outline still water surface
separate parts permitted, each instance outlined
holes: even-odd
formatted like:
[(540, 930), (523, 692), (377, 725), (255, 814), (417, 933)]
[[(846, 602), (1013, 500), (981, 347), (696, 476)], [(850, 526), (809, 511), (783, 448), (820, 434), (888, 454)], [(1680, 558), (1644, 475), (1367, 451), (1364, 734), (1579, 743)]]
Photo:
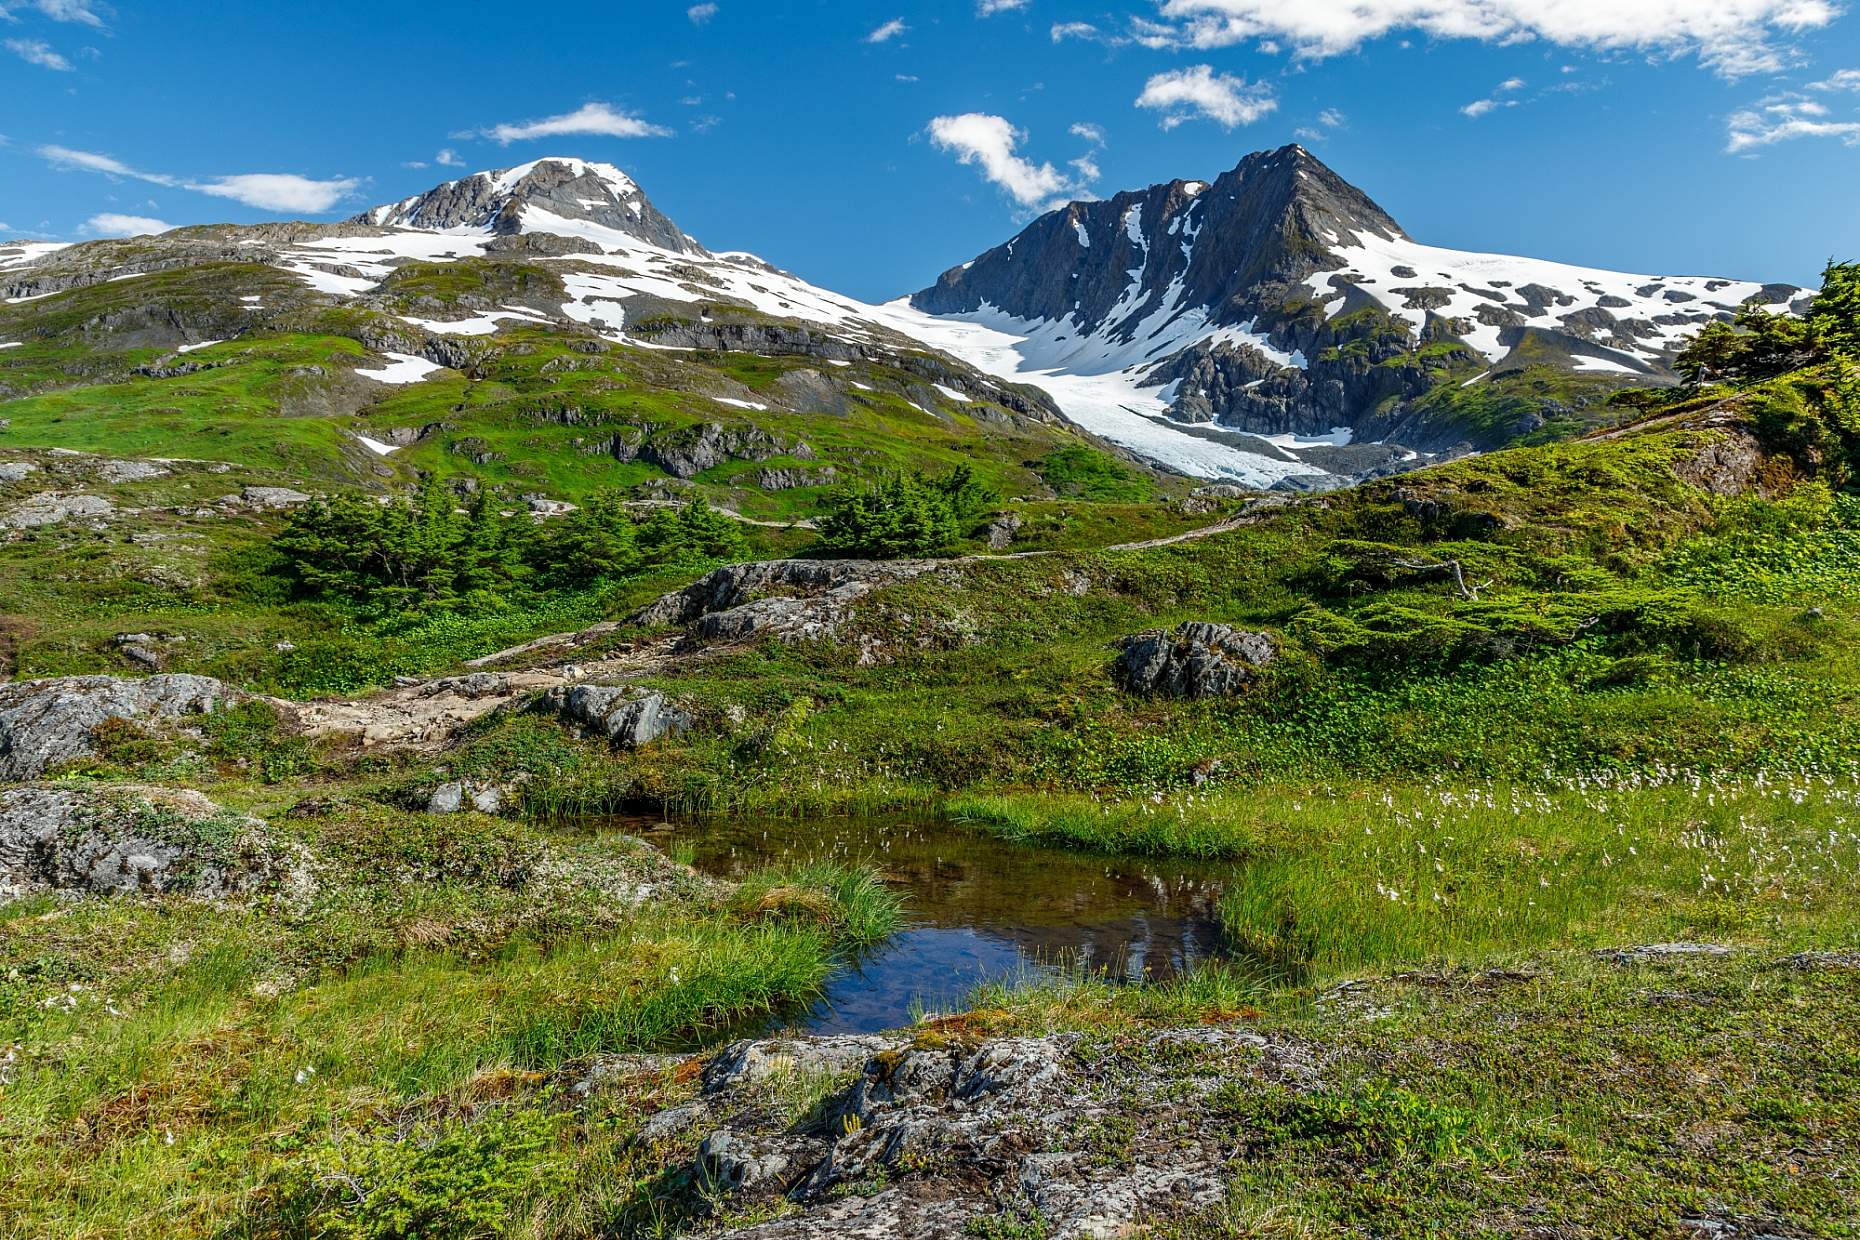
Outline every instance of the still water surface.
[(1021, 981), (1079, 968), (1131, 983), (1169, 978), (1222, 951), (1214, 907), (1220, 890), (1220, 869), (1191, 863), (1097, 856), (1020, 846), (947, 824), (880, 819), (802, 822), (708, 822), (622, 826), (669, 852), (689, 850), (697, 870), (728, 879), (770, 866), (818, 860), (873, 864), (906, 901), (909, 927), (832, 978), (822, 999), (794, 1025), (822, 1033), (872, 1032), (908, 1024), (919, 1011), (952, 1011), (984, 981)]

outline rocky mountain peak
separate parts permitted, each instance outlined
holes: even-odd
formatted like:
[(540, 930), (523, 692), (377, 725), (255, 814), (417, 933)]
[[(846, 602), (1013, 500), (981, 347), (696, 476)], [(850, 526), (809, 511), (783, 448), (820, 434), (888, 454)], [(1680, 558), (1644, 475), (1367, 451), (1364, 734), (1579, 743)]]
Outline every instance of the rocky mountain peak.
[(1082, 333), (1134, 339), (1145, 320), (1167, 305), (1204, 307), (1213, 322), (1238, 322), (1258, 312), (1252, 294), (1264, 284), (1284, 290), (1326, 267), (1334, 247), (1355, 245), (1363, 236), (1401, 240), (1405, 233), (1383, 209), (1302, 147), (1251, 154), (1214, 181), (1174, 180), (1092, 202), (1074, 202), (1035, 221), (1013, 240), (946, 274), (912, 299), (917, 308), (935, 314), (1003, 313), (1022, 320), (1071, 320)]
[(581, 237), (600, 243), (624, 243), (625, 237), (674, 253), (701, 254), (704, 250), (652, 204), (637, 184), (616, 166), (568, 157), (548, 157), (508, 169), (481, 172), (449, 182), (401, 202), (379, 206), (355, 218), (355, 223), (430, 231), (482, 230), (501, 237), (540, 232)]

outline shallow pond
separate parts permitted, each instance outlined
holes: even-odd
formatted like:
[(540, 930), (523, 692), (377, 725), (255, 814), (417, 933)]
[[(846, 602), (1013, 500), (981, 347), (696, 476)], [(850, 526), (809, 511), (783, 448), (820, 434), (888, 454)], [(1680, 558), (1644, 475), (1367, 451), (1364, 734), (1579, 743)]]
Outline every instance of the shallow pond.
[(912, 821), (859, 819), (804, 822), (710, 822), (621, 826), (714, 876), (734, 879), (769, 866), (818, 860), (872, 864), (906, 900), (909, 927), (835, 976), (820, 1002), (793, 1024), (815, 1032), (871, 1032), (908, 1024), (920, 1010), (952, 1011), (984, 981), (1019, 981), (1079, 968), (1131, 983), (1168, 978), (1222, 952), (1222, 938), (1214, 913), (1221, 882), (1217, 868), (1188, 863), (1100, 856), (1018, 846), (957, 826)]

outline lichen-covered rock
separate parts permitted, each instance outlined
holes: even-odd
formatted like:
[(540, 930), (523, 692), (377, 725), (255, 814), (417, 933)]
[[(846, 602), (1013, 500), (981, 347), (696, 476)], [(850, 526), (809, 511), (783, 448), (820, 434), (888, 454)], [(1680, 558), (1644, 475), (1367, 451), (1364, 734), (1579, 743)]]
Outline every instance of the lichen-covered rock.
[(275, 840), (262, 821), (227, 811), (198, 792), (135, 786), (28, 786), (0, 790), (0, 901), (35, 891), (52, 890), (108, 896), (175, 893), (218, 899), (273, 891), (304, 899), (315, 887), (308, 856), (300, 847)]
[(831, 639), (837, 636), (853, 605), (880, 586), (911, 579), (940, 567), (935, 561), (778, 560), (721, 567), (683, 590), (662, 597), (631, 617), (633, 623), (650, 626), (692, 625), (692, 636), (701, 640), (744, 640), (772, 637), (789, 642)]
[[(1075, 1034), (972, 1042), (961, 1038), (789, 1038), (737, 1044), (710, 1062), (700, 1096), (645, 1120), (643, 1142), (694, 1141), (691, 1171), (712, 1193), (747, 1198), (786, 1197), (792, 1208), (779, 1218), (726, 1233), (737, 1240), (958, 1240), (1016, 1220), (1043, 1219), (1048, 1240), (1080, 1240), (1132, 1235), (1156, 1212), (1193, 1210), (1222, 1200), (1232, 1146), (1222, 1138), (1215, 1094), (1238, 1079), (1305, 1090), (1316, 1084), (1315, 1054), (1301, 1042), (1233, 1029), (1164, 1030), (1110, 1053)], [(828, 1090), (804, 1121), (782, 1128), (770, 1123), (769, 1082), (781, 1073), (830, 1078), (855, 1071), (850, 1083)], [(1118, 1134), (1114, 1158), (1093, 1143), (1108, 1131)], [(853, 1053), (865, 1053), (862, 1063), (842, 1068)]]
[(27, 499), (0, 515), (0, 528), (27, 529), (59, 524), (71, 521), (102, 521), (116, 514), (117, 509), (109, 500), (101, 496), (47, 492)]
[(1124, 639), (1113, 671), (1117, 679), (1127, 690), (1138, 694), (1185, 698), (1205, 698), (1234, 695), (1244, 690), (1261, 670), (1275, 661), (1278, 651), (1270, 636), (1211, 623), (1191, 622), (1181, 625), (1171, 633), (1156, 629)]
[(692, 722), (689, 716), (672, 704), (660, 693), (622, 686), (574, 685), (552, 689), (541, 698), (542, 705), (570, 723), (597, 733), (625, 748), (637, 749), (688, 730)]
[(169, 721), (212, 712), (245, 700), (244, 695), (211, 678), (192, 675), (159, 675), (141, 679), (92, 676), (35, 680), (0, 686), (0, 781), (31, 781), (60, 764), (94, 755), (93, 733), (98, 726), (110, 720)]

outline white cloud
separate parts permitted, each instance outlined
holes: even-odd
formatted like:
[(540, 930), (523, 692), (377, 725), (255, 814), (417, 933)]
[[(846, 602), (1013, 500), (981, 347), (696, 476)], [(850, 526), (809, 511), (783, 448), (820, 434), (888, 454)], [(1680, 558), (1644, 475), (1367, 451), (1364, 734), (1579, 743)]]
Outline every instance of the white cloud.
[(716, 16), (719, 10), (719, 5), (715, 3), (699, 3), (689, 7), (686, 12), (688, 19), (694, 24), (701, 25), (706, 23)]
[(1018, 11), (1027, 7), (1031, 0), (977, 0), (977, 14), (982, 17), (988, 17), (1004, 12)]
[(1036, 165), (1019, 155), (1016, 149), (1026, 136), (1002, 116), (977, 113), (933, 118), (928, 131), (936, 148), (954, 154), (963, 165), (978, 165), (985, 179), (1001, 188), (1022, 207), (1035, 208), (1079, 191), (1083, 187), (1048, 163)]
[(505, 145), (518, 141), (566, 135), (589, 135), (625, 138), (670, 136), (671, 131), (632, 114), (619, 111), (606, 103), (591, 102), (570, 113), (529, 122), (500, 124), (479, 132), (479, 136), (486, 137)]
[(1518, 106), (1518, 100), (1500, 100), (1492, 98), (1482, 98), (1463, 106), (1459, 111), (1468, 118), (1477, 119), (1501, 108), (1510, 108)]
[(160, 234), (169, 231), (173, 226), (157, 218), (106, 212), (91, 217), (83, 227), (83, 231), (94, 236), (110, 238)]
[(901, 36), (907, 32), (909, 28), (906, 22), (900, 17), (883, 23), (866, 36), (864, 41), (870, 44), (882, 44)]
[(72, 64), (43, 40), (9, 39), (4, 41), (5, 48), (28, 63), (56, 71), (71, 71)]
[(1860, 91), (1860, 69), (1845, 69), (1837, 72), (1828, 78), (1810, 85), (1809, 89), (1819, 91)]
[(1336, 108), (1329, 108), (1321, 112), (1318, 118), (1320, 124), (1327, 128), (1341, 128), (1346, 126), (1348, 122), (1346, 115)]
[(330, 210), (360, 187), (361, 181), (351, 178), (317, 180), (290, 174), (254, 173), (190, 180), (162, 173), (142, 171), (108, 155), (51, 145), (38, 147), (38, 154), (57, 169), (86, 171), (231, 199), (251, 207), (278, 212), (322, 213)]
[(1054, 23), (1050, 32), (1052, 41), (1056, 43), (1075, 38), (1089, 40), (1100, 38), (1099, 28), (1088, 22), (1080, 21)]
[(1497, 92), (1502, 93), (1516, 92), (1523, 89), (1527, 84), (1524, 79), (1517, 77), (1512, 77), (1501, 83), (1495, 88)]
[(316, 180), (290, 174), (253, 173), (233, 175), (184, 184), (184, 188), (208, 195), (230, 199), (258, 209), (280, 212), (325, 213), (359, 189), (360, 181), (350, 178)]
[(1796, 94), (1769, 97), (1729, 117), (1726, 152), (1732, 154), (1746, 153), (1781, 142), (1801, 138), (1835, 138), (1850, 146), (1860, 146), (1860, 122), (1826, 120), (1830, 110), (1823, 104)]
[(464, 165), (464, 160), (460, 158), (454, 150), (447, 148), (439, 151), (434, 157), (433, 162), (439, 166), (448, 167), (455, 167)]
[(110, 156), (53, 145), (38, 147), (39, 155), (60, 169), (89, 171), (110, 175), (137, 179), (165, 185), (176, 184), (174, 179), (163, 175), (141, 172)]
[(24, 4), (0, 5), (0, 19), (15, 20), (10, 10), (20, 8), (33, 10), (55, 21), (78, 23), (101, 29), (104, 25), (103, 19), (94, 11), (95, 6), (85, 0), (27, 0)]
[(1255, 122), (1275, 110), (1277, 105), (1269, 86), (1263, 83), (1248, 83), (1245, 78), (1217, 73), (1207, 64), (1162, 73), (1151, 77), (1135, 106), (1163, 111), (1162, 128), (1171, 129), (1199, 115), (1230, 129)]
[(1831, 0), (1388, 0), (1157, 0), (1162, 22), (1135, 21), (1137, 40), (1156, 47), (1216, 48), (1254, 40), (1282, 39), (1307, 58), (1338, 55), (1396, 30), (1415, 30), (1435, 38), (1511, 43), (1540, 39), (1559, 46), (1693, 55), (1727, 77), (1781, 69), (1790, 56), (1775, 40), (1830, 25), (1842, 10)]
[(1079, 137), (1097, 146), (1102, 146), (1105, 142), (1105, 134), (1103, 129), (1094, 123), (1080, 122), (1072, 125), (1068, 131), (1073, 135)]

